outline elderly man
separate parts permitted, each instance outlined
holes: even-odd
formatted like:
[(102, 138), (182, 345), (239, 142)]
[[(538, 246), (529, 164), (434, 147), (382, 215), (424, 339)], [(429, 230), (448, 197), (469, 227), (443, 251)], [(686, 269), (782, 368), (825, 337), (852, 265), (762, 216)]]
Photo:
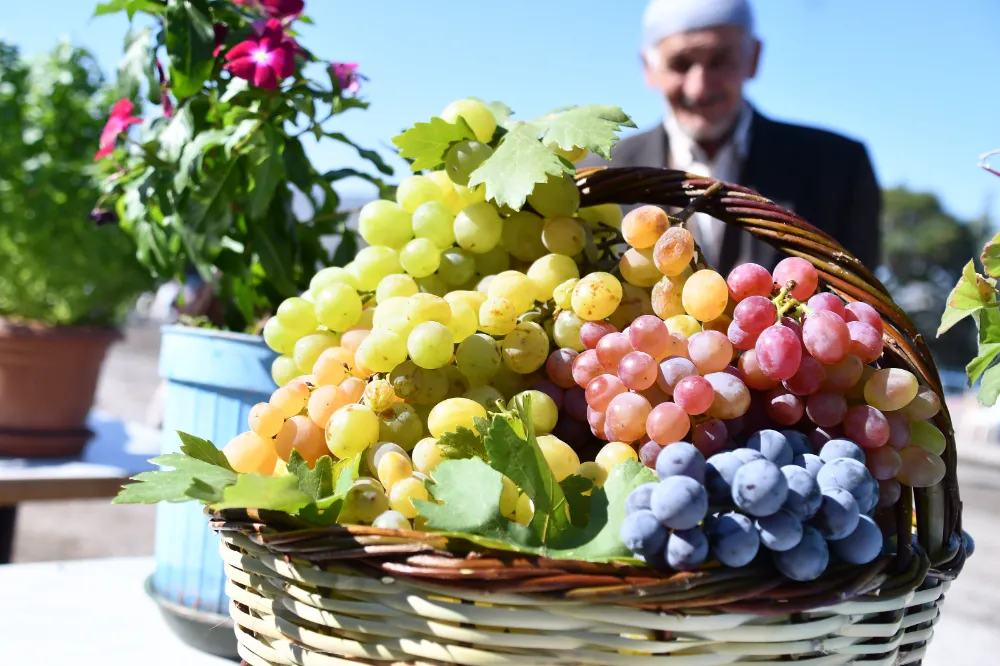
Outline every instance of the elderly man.
[[(623, 140), (613, 151), (611, 165), (668, 167), (747, 186), (782, 205), (833, 236), (873, 270), (878, 263), (880, 249), (879, 218), (881, 203), (880, 191), (865, 147), (860, 143), (826, 131), (770, 120), (756, 111), (743, 95), (744, 83), (756, 75), (762, 44), (754, 35), (753, 15), (748, 0), (651, 0), (643, 17), (642, 56), (647, 84), (663, 94), (667, 105), (663, 124)], [(776, 250), (746, 233), (700, 213), (690, 226), (711, 264), (725, 274), (738, 263), (755, 262), (770, 268), (782, 257)], [(589, 158), (581, 166), (608, 164), (597, 158)]]

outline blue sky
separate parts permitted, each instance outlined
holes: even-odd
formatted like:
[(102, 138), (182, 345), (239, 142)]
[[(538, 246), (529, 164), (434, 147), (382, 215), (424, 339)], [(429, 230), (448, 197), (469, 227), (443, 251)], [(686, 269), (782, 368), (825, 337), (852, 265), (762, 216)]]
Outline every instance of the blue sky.
[[(976, 167), (979, 154), (1000, 146), (1000, 66), (997, 48), (1000, 31), (1000, 1), (974, 0), (947, 3), (925, 0), (756, 0), (758, 31), (765, 44), (761, 69), (747, 96), (767, 115), (835, 130), (866, 141), (882, 185), (902, 184), (939, 193), (950, 210), (966, 218), (988, 210), (1000, 221), (1000, 181)], [(437, 113), (452, 99), (469, 95), (504, 101), (524, 118), (567, 104), (601, 103), (621, 106), (644, 129), (660, 120), (662, 99), (643, 84), (637, 53), (640, 17), (646, 0), (512, 0), (491, 3), (450, 0), (307, 0), (307, 10), (317, 25), (303, 27), (304, 43), (324, 58), (358, 62), (370, 80), (363, 90), (372, 108), (340, 117), (341, 129), (362, 144), (378, 148), (407, 125)], [(123, 16), (89, 19), (94, 3), (84, 0), (35, 0), (31, 3), (9, 2), (0, 21), (0, 36), (19, 45), (27, 55), (52, 47), (62, 35), (91, 48), (107, 71), (115, 68), (127, 22)], [(358, 164), (357, 158), (334, 145), (311, 145), (310, 153), (323, 168)]]

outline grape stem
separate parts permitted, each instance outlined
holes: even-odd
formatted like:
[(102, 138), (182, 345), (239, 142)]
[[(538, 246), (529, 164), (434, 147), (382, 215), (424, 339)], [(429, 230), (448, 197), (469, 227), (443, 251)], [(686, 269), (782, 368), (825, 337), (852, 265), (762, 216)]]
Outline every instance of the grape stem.
[(777, 309), (776, 324), (790, 311), (796, 308), (805, 307), (801, 302), (791, 297), (791, 293), (798, 284), (794, 280), (789, 280), (780, 290), (778, 294), (772, 301), (775, 305)]

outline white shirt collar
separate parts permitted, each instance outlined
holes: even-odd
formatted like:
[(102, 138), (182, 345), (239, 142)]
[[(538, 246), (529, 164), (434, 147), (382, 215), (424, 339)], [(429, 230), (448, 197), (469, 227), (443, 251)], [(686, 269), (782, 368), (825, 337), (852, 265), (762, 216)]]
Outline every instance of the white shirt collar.
[(669, 106), (664, 121), (664, 127), (668, 137), (671, 167), (683, 170), (693, 164), (712, 165), (720, 160), (721, 156), (735, 150), (735, 161), (740, 162), (745, 160), (749, 151), (750, 135), (750, 127), (754, 108), (744, 100), (737, 122), (736, 127), (731, 137), (718, 152), (714, 160), (709, 159), (702, 148), (681, 128)]

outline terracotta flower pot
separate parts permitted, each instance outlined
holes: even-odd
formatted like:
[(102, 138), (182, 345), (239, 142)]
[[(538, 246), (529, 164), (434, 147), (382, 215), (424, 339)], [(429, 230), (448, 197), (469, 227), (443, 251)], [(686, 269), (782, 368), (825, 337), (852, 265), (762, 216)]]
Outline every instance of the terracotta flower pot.
[(122, 336), (118, 330), (86, 326), (50, 327), (40, 325), (16, 323), (0, 319), (0, 455), (24, 457), (56, 457), (77, 455), (93, 434), (86, 426), (87, 416), (92, 406), (102, 363), (109, 345)]

